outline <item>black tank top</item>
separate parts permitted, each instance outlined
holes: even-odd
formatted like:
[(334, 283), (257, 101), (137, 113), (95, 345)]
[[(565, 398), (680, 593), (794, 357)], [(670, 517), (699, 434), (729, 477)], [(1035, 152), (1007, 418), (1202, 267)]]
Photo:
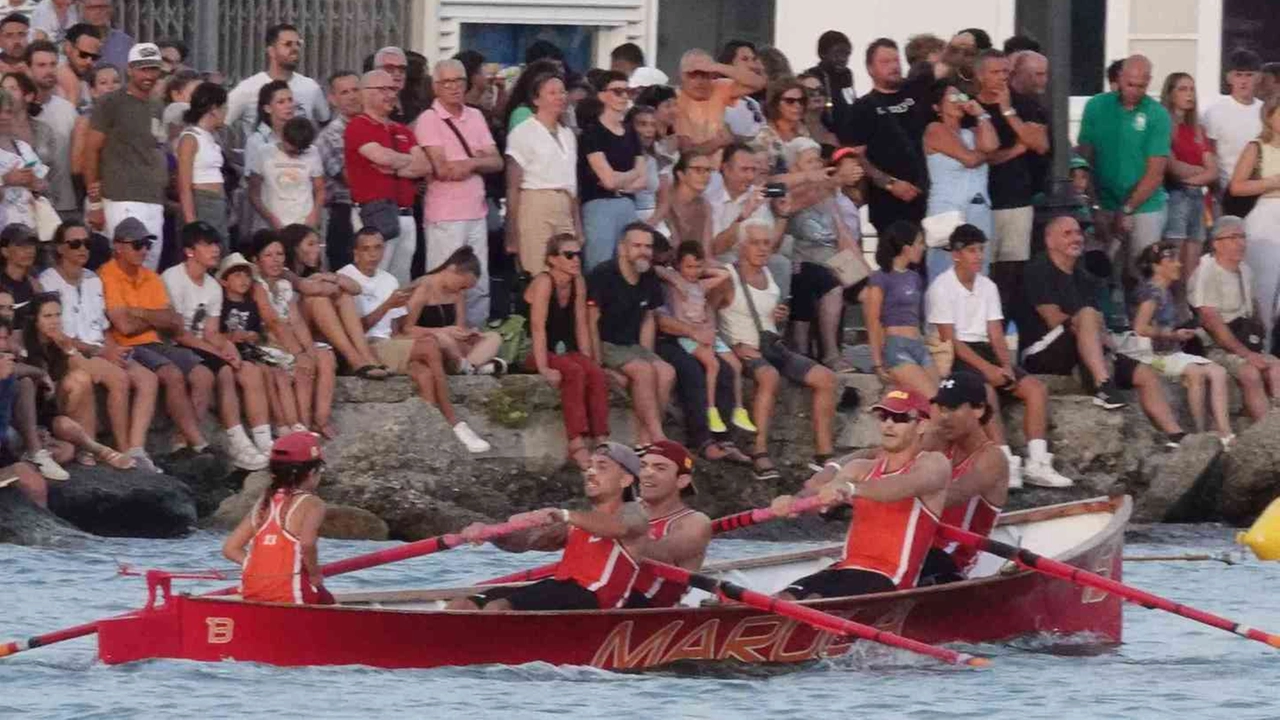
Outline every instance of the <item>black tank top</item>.
[(439, 328), (448, 327), (456, 324), (456, 305), (452, 303), (436, 305), (425, 305), (422, 310), (417, 323), (418, 327), (431, 328)]
[(570, 283), (570, 294), (567, 306), (563, 307), (559, 305), (557, 293), (553, 282), (549, 301), (545, 328), (547, 335), (547, 349), (551, 352), (557, 352), (558, 347), (563, 342), (563, 348), (560, 352), (575, 352), (579, 350), (577, 342), (575, 316), (576, 282)]
[(30, 274), (22, 280), (15, 280), (0, 269), (0, 288), (13, 296), (16, 308), (20, 309), (32, 300), (35, 294)]
[(262, 320), (256, 302), (250, 297), (246, 296), (245, 300), (233, 301), (224, 294), (222, 314), (220, 328), (221, 332), (244, 331), (262, 333)]

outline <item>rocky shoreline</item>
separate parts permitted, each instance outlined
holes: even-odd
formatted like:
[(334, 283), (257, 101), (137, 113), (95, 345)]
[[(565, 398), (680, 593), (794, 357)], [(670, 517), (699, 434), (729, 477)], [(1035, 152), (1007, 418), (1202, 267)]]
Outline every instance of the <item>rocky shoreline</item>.
[[(323, 532), (328, 537), (413, 540), (458, 529), (473, 521), (499, 521), (523, 509), (570, 504), (580, 496), (580, 474), (564, 465), (564, 437), (556, 392), (537, 376), (457, 377), (451, 383), (460, 414), (494, 445), (492, 452), (472, 457), (454, 439), (437, 412), (416, 399), (406, 377), (379, 382), (340, 377), (334, 419), (341, 436), (326, 446), (328, 469), (320, 493), (332, 506)], [(1134, 401), (1128, 408), (1110, 413), (1095, 406), (1070, 379), (1052, 378), (1050, 444), (1060, 471), (1078, 482), (1069, 490), (1028, 489), (1013, 495), (1010, 510), (1100, 495), (1132, 494), (1137, 522), (1250, 522), (1280, 490), (1280, 412), (1252, 425), (1237, 416), (1238, 443), (1226, 454), (1213, 435), (1189, 435), (1177, 450), (1166, 449)], [(38, 510), (14, 491), (0, 491), (0, 542), (50, 546), (81, 541), (92, 535), (164, 538), (183, 536), (198, 527), (222, 529), (235, 525), (267, 482), (265, 473), (245, 473), (207, 456), (166, 467), (166, 476), (71, 466), (72, 480), (50, 484), (50, 512)], [(787, 387), (777, 403), (771, 451), (784, 479), (769, 483), (756, 482), (748, 468), (724, 463), (701, 463), (697, 470), (697, 506), (714, 517), (767, 503), (774, 495), (795, 490), (807, 476), (805, 466), (812, 451), (807, 392)], [(837, 415), (837, 447), (858, 448), (876, 444), (879, 430), (865, 409), (883, 390), (874, 375), (843, 375), (837, 393), (853, 388), (860, 399), (858, 406)], [(754, 537), (775, 538), (838, 534), (842, 526), (811, 520), (760, 527)], [(632, 435), (625, 397), (615, 390), (611, 402), (613, 436), (626, 442)], [(1020, 406), (1004, 410), (1011, 444), (1021, 450)], [(153, 433), (159, 449), (168, 429), (158, 424)], [(1182, 401), (1182, 388), (1169, 385), (1170, 398)], [(669, 425), (681, 437), (677, 417)]]

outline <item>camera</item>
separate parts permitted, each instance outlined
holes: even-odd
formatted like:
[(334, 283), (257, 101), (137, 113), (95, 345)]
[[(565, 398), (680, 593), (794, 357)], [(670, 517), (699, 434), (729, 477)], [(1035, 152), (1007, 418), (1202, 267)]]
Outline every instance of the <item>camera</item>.
[(763, 196), (767, 198), (779, 198), (787, 196), (787, 188), (785, 184), (780, 182), (774, 182), (764, 185)]

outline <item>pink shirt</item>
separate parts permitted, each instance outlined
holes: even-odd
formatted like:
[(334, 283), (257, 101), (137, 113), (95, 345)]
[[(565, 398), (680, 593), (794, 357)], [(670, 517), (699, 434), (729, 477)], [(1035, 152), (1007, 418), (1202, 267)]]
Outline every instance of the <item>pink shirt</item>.
[[(449, 115), (438, 99), (428, 110), (422, 113), (416, 124), (415, 131), (418, 145), (442, 148), (446, 159), (450, 161), (464, 160), (469, 157), (460, 140), (444, 121), (446, 114), (463, 137), (474, 155), (484, 148), (493, 147), (495, 143), (482, 113), (477, 109), (464, 105), (460, 116)], [(484, 182), (480, 174), (473, 174), (463, 181), (446, 181), (434, 179), (428, 182), (424, 198), (424, 213), (426, 222), (439, 222), (473, 220), (487, 217)]]

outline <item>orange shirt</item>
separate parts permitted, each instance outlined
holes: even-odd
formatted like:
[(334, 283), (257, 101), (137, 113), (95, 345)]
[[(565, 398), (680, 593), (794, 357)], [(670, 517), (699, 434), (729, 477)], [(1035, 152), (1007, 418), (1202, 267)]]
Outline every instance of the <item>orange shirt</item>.
[[(128, 276), (114, 258), (97, 270), (102, 283), (106, 310), (124, 307), (153, 310), (162, 310), (170, 307), (170, 301), (163, 282), (158, 274), (144, 267), (138, 269), (135, 275)], [(159, 334), (153, 330), (147, 330), (135, 335), (124, 335), (113, 326), (110, 331), (111, 340), (122, 346), (129, 347), (161, 342)]]
[[(273, 495), (266, 519), (254, 535), (243, 566), (241, 593), (243, 600), (303, 604), (317, 603), (317, 593), (302, 562), (303, 552), (300, 540), (286, 529), (289, 517), (309, 493), (289, 493), (281, 489)], [(290, 503), (286, 512), (284, 508), (286, 503)]]

